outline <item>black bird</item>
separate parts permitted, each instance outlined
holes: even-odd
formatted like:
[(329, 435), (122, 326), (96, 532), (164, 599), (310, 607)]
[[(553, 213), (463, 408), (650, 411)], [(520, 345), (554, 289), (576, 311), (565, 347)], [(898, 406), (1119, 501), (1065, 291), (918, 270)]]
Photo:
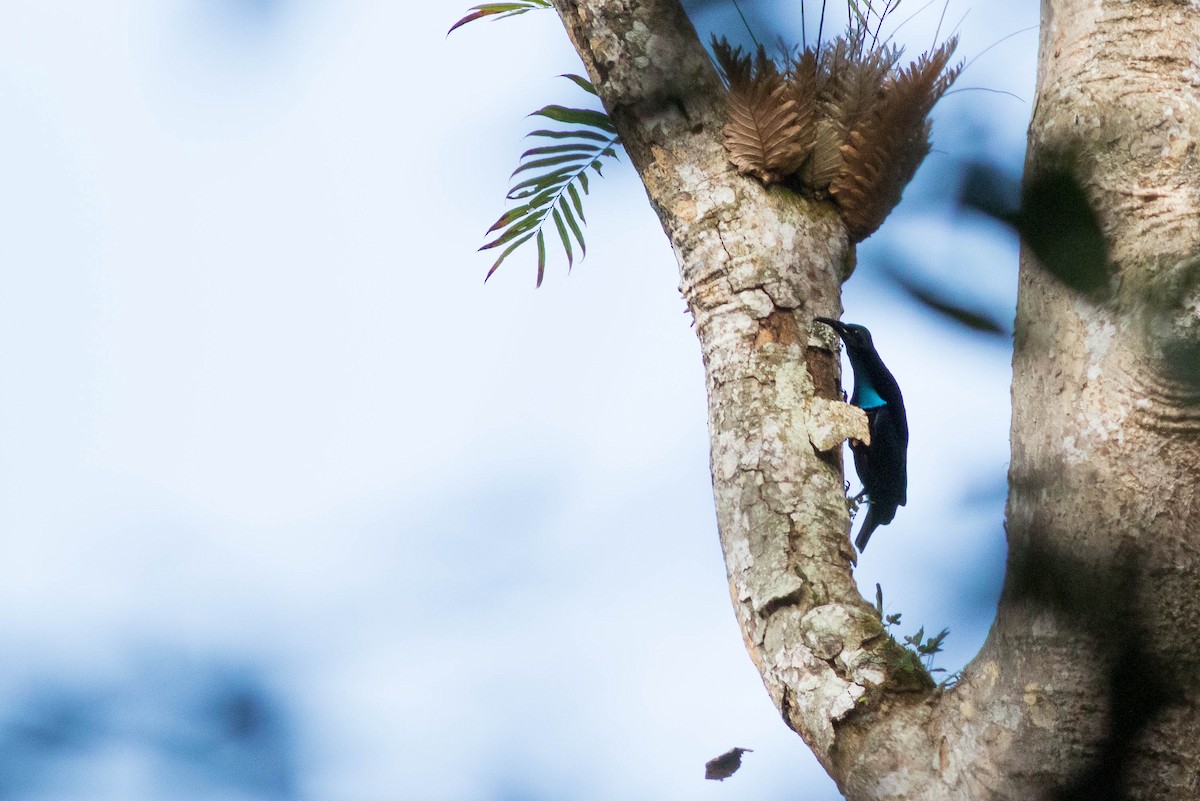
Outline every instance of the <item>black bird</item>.
[(871, 440), (869, 446), (851, 439), (851, 447), (857, 472), (869, 502), (867, 516), (854, 544), (862, 552), (876, 527), (892, 522), (898, 505), (906, 505), (908, 428), (902, 396), (898, 384), (876, 351), (869, 330), (860, 325), (843, 323), (833, 319), (817, 317), (814, 321), (823, 323), (838, 333), (845, 345), (854, 375), (854, 388), (849, 402), (863, 409), (868, 417)]

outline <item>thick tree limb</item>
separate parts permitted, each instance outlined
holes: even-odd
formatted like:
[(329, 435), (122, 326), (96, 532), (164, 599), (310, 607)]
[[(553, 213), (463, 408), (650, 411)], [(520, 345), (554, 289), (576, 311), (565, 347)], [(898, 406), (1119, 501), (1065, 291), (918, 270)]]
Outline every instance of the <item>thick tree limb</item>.
[(786, 190), (772, 190), (736, 173), (721, 142), (725, 118), (719, 80), (687, 17), (676, 0), (560, 0), (555, 4), (620, 133), (679, 259), (682, 289), (695, 318), (708, 378), (714, 495), (734, 606), (749, 650), (779, 710), (839, 780), (846, 765), (865, 772), (862, 784), (871, 784), (872, 762), (853, 758), (887, 708), (917, 704), (930, 693), (931, 681), (884, 633), (874, 610), (858, 593), (849, 570), (853, 559), (839, 445), (849, 435), (861, 436), (860, 413), (841, 404), (837, 359), (830, 340), (810, 333), (812, 316), (838, 314), (840, 286), (854, 265), (843, 224), (830, 204), (809, 202)]
[(933, 691), (925, 674), (911, 669), (853, 585), (846, 509), (836, 444), (851, 424), (827, 423), (838, 396), (838, 364), (829, 342), (810, 333), (812, 316), (838, 316), (840, 287), (855, 263), (843, 225), (832, 208), (736, 175), (721, 144), (724, 119), (718, 79), (677, 0), (554, 0), (560, 15), (617, 127), (678, 257), (682, 290), (695, 318), (707, 375), (714, 492), (732, 599), (748, 650), (781, 712), (851, 799), (1059, 799), (1091, 797), (1186, 798), (1196, 795), (1200, 619), (1200, 255), (1200, 11), (1194, 3), (1142, 0), (1045, 0), (1038, 102), (1031, 131), (1031, 166), (1066, 148), (1076, 152), (1085, 190), (1097, 202), (1117, 277), (1109, 294), (1085, 298), (1058, 284), (1025, 256), (1016, 331), (1009, 575), (996, 622), (982, 651), (953, 691)]
[(1010, 568), (998, 620), (984, 653), (1011, 667), (1005, 685), (1013, 696), (1025, 687), (1040, 715), (1028, 715), (1014, 731), (1033, 785), (1059, 786), (1064, 797), (1081, 797), (1104, 785), (1110, 797), (1177, 798), (1196, 796), (1200, 755), (1200, 651), (1200, 373), (1200, 294), (1200, 8), (1194, 3), (1103, 0), (1048, 0), (1043, 6), (1038, 96), (1031, 127), (1027, 178), (1065, 164), (1079, 180), (1101, 219), (1114, 276), (1108, 287), (1085, 296), (1066, 288), (1023, 253), (1015, 337), (1011, 485), (1008, 513)]

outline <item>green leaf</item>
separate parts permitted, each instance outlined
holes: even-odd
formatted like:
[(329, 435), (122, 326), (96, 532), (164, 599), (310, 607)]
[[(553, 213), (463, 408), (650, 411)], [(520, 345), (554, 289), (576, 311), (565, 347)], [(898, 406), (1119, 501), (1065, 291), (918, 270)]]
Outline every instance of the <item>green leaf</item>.
[(579, 142), (560, 145), (544, 146), (533, 148), (524, 152), (521, 157), (522, 159), (536, 155), (547, 155), (559, 153), (577, 152), (581, 154), (594, 154), (602, 150), (599, 146), (586, 143), (577, 143)]
[(539, 192), (548, 187), (557, 187), (577, 171), (572, 168), (568, 168), (544, 175), (527, 179), (509, 189), (509, 199), (521, 199), (525, 196), (516, 194), (521, 190), (531, 187), (534, 192)]
[(573, 182), (572, 183), (567, 186), (568, 193), (574, 207), (575, 214), (586, 224), (586, 220), (583, 209), (581, 198)]
[(922, 626), (915, 635), (910, 635), (905, 637), (905, 642), (916, 647), (923, 641), (924, 635), (924, 627)]
[(944, 628), (939, 634), (929, 638), (919, 649), (922, 654), (931, 656), (942, 651), (942, 644), (949, 633), (949, 628)]
[(561, 187), (553, 186), (549, 188), (541, 191), (530, 199), (529, 205), (531, 214), (535, 214), (544, 217), (549, 209), (549, 205), (553, 202)]
[[(514, 189), (505, 197), (509, 200), (519, 201), (528, 199), (547, 191), (547, 187), (532, 186), (518, 190)], [(531, 201), (529, 205), (539, 208), (547, 203), (544, 200), (535, 204)], [(558, 186), (550, 186), (548, 190), (552, 192)]]
[(524, 214), (528, 212), (528, 204), (512, 209), (504, 214), (485, 232), (489, 234), (506, 226)]
[(536, 240), (538, 255), (537, 279), (536, 286), (540, 287), (543, 279), (544, 273), (546, 254), (544, 235), (543, 231), (539, 229)]
[(581, 230), (564, 198), (560, 198), (559, 203), (562, 211), (562, 215), (574, 236), (580, 247), (582, 257), (586, 257), (586, 245)]
[(559, 210), (555, 208), (552, 214), (554, 222), (568, 260), (568, 271), (573, 267), (573, 255), (571, 241)]
[(550, 0), (519, 0), (518, 2), (496, 3), (487, 3), (478, 5), (471, 8), (471, 12), (459, 20), (448, 30), (447, 36), (456, 29), (475, 20), (494, 15), (498, 19), (514, 16), (533, 10), (551, 7)]
[(590, 93), (590, 94), (598, 96), (598, 93), (594, 85), (587, 79), (577, 74), (567, 73), (569, 74), (562, 74), (558, 77), (564, 77), (569, 79), (585, 91)]
[(515, 249), (535, 235), (532, 231), (524, 236), (511, 243), (500, 255), (493, 264), (485, 276), (485, 283), (500, 265)]
[(594, 128), (614, 134), (616, 132), (611, 120), (604, 112), (587, 109), (580, 109), (568, 108), (557, 105), (548, 105), (528, 116), (543, 116), (558, 122), (584, 126)]
[[(581, 156), (576, 154), (567, 154), (532, 160), (520, 165), (510, 176), (510, 178), (515, 176), (520, 173), (532, 169), (536, 169), (542, 167), (550, 167), (565, 164), (577, 163), (581, 158)], [(582, 158), (587, 158), (586, 154)]]
[(537, 226), (539, 219), (535, 216), (529, 216), (510, 226), (511, 227), (495, 239), (481, 246), (479, 250), (485, 250), (500, 246), (510, 241), (515, 237)]
[[(530, 115), (546, 117), (563, 125), (562, 129), (536, 129), (527, 136), (551, 142), (535, 146), (522, 153), (506, 197), (520, 204), (502, 215), (488, 231), (489, 235), (499, 233), (479, 249), (505, 248), (488, 273), (489, 277), (517, 247), (534, 238), (537, 249), (537, 283), (540, 287), (545, 274), (546, 254), (545, 229), (552, 221), (567, 260), (569, 269), (573, 267), (577, 244), (580, 257), (587, 256), (582, 223), (586, 224), (582, 197), (589, 192), (588, 170), (602, 175), (602, 162), (606, 159), (619, 160), (617, 149), (620, 143), (612, 122), (603, 111), (548, 105)], [(579, 75), (564, 75), (583, 91), (595, 94), (595, 86)], [(489, 9), (495, 10), (500, 4), (490, 4)], [(510, 8), (506, 13), (517, 13)]]
[(535, 136), (542, 137), (559, 139), (572, 138), (590, 139), (595, 141), (606, 142), (612, 141), (613, 137), (611, 133), (600, 133), (584, 129), (580, 129), (567, 131), (556, 131), (544, 129), (540, 129), (527, 134), (527, 138)]

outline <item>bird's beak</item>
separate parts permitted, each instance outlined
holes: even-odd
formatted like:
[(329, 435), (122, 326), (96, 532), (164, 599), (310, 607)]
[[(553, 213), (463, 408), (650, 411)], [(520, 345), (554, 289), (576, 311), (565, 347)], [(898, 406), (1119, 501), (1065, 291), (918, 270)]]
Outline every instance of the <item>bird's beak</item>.
[(830, 327), (840, 336), (844, 335), (845, 329), (844, 324), (837, 320), (823, 317), (814, 317), (814, 322), (820, 322)]

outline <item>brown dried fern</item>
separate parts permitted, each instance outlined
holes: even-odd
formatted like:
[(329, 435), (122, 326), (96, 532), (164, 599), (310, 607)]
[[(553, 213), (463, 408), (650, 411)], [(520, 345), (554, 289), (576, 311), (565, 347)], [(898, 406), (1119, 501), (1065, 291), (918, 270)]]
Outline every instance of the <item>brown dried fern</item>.
[(801, 179), (811, 189), (821, 191), (828, 189), (831, 183), (843, 167), (843, 157), (841, 150), (844, 143), (844, 130), (838, 122), (829, 118), (823, 118), (817, 121), (815, 128), (815, 138), (812, 156), (805, 164)]
[(885, 81), (900, 57), (899, 48), (886, 45), (865, 49), (862, 41), (863, 33), (859, 31), (846, 37), (839, 37), (833, 44), (829, 60), (829, 84), (826, 90), (830, 117), (835, 119), (845, 132), (846, 137), (880, 102)]
[(899, 201), (904, 188), (929, 150), (927, 114), (961, 71), (961, 66), (947, 67), (958, 40), (953, 37), (931, 53), (925, 54), (907, 68), (896, 70), (884, 81), (879, 100), (850, 133), (841, 150), (844, 164), (828, 188), (836, 200), (853, 241), (861, 241), (876, 230)]
[(927, 114), (962, 70), (948, 65), (958, 40), (953, 38), (905, 68), (896, 68), (902, 51), (893, 44), (868, 42), (869, 33), (863, 24), (816, 50), (809, 48), (790, 60), (783, 75), (760, 46), (755, 57), (714, 37), (713, 48), (729, 89), (729, 121), (723, 130), (731, 162), (743, 173), (754, 175), (768, 185), (793, 177), (813, 192), (827, 191), (833, 196), (853, 241), (860, 241), (876, 230), (899, 200), (904, 188), (929, 150)]
[(740, 172), (756, 176), (766, 184), (778, 183), (798, 170), (808, 154), (802, 143), (805, 125), (787, 82), (761, 46), (753, 59), (739, 47), (734, 49), (725, 39), (713, 40), (714, 53), (728, 85), (728, 101), (729, 121), (724, 128), (725, 142), (731, 161)]
[(817, 129), (820, 110), (818, 64), (815, 51), (809, 48), (789, 64), (786, 80), (790, 94), (796, 108), (796, 140), (804, 155), (805, 164), (812, 162), (810, 156), (816, 147), (818, 133)]
[(847, 142), (851, 131), (866, 117), (881, 100), (885, 81), (899, 56), (899, 50), (893, 46), (864, 47), (864, 32), (857, 30), (837, 38), (823, 48), (819, 57), (814, 54), (810, 56), (814, 69), (816, 95), (819, 100), (822, 119), (816, 124), (814, 132), (813, 156), (804, 166), (802, 177), (804, 183), (814, 190), (826, 190), (843, 166), (842, 146)]

